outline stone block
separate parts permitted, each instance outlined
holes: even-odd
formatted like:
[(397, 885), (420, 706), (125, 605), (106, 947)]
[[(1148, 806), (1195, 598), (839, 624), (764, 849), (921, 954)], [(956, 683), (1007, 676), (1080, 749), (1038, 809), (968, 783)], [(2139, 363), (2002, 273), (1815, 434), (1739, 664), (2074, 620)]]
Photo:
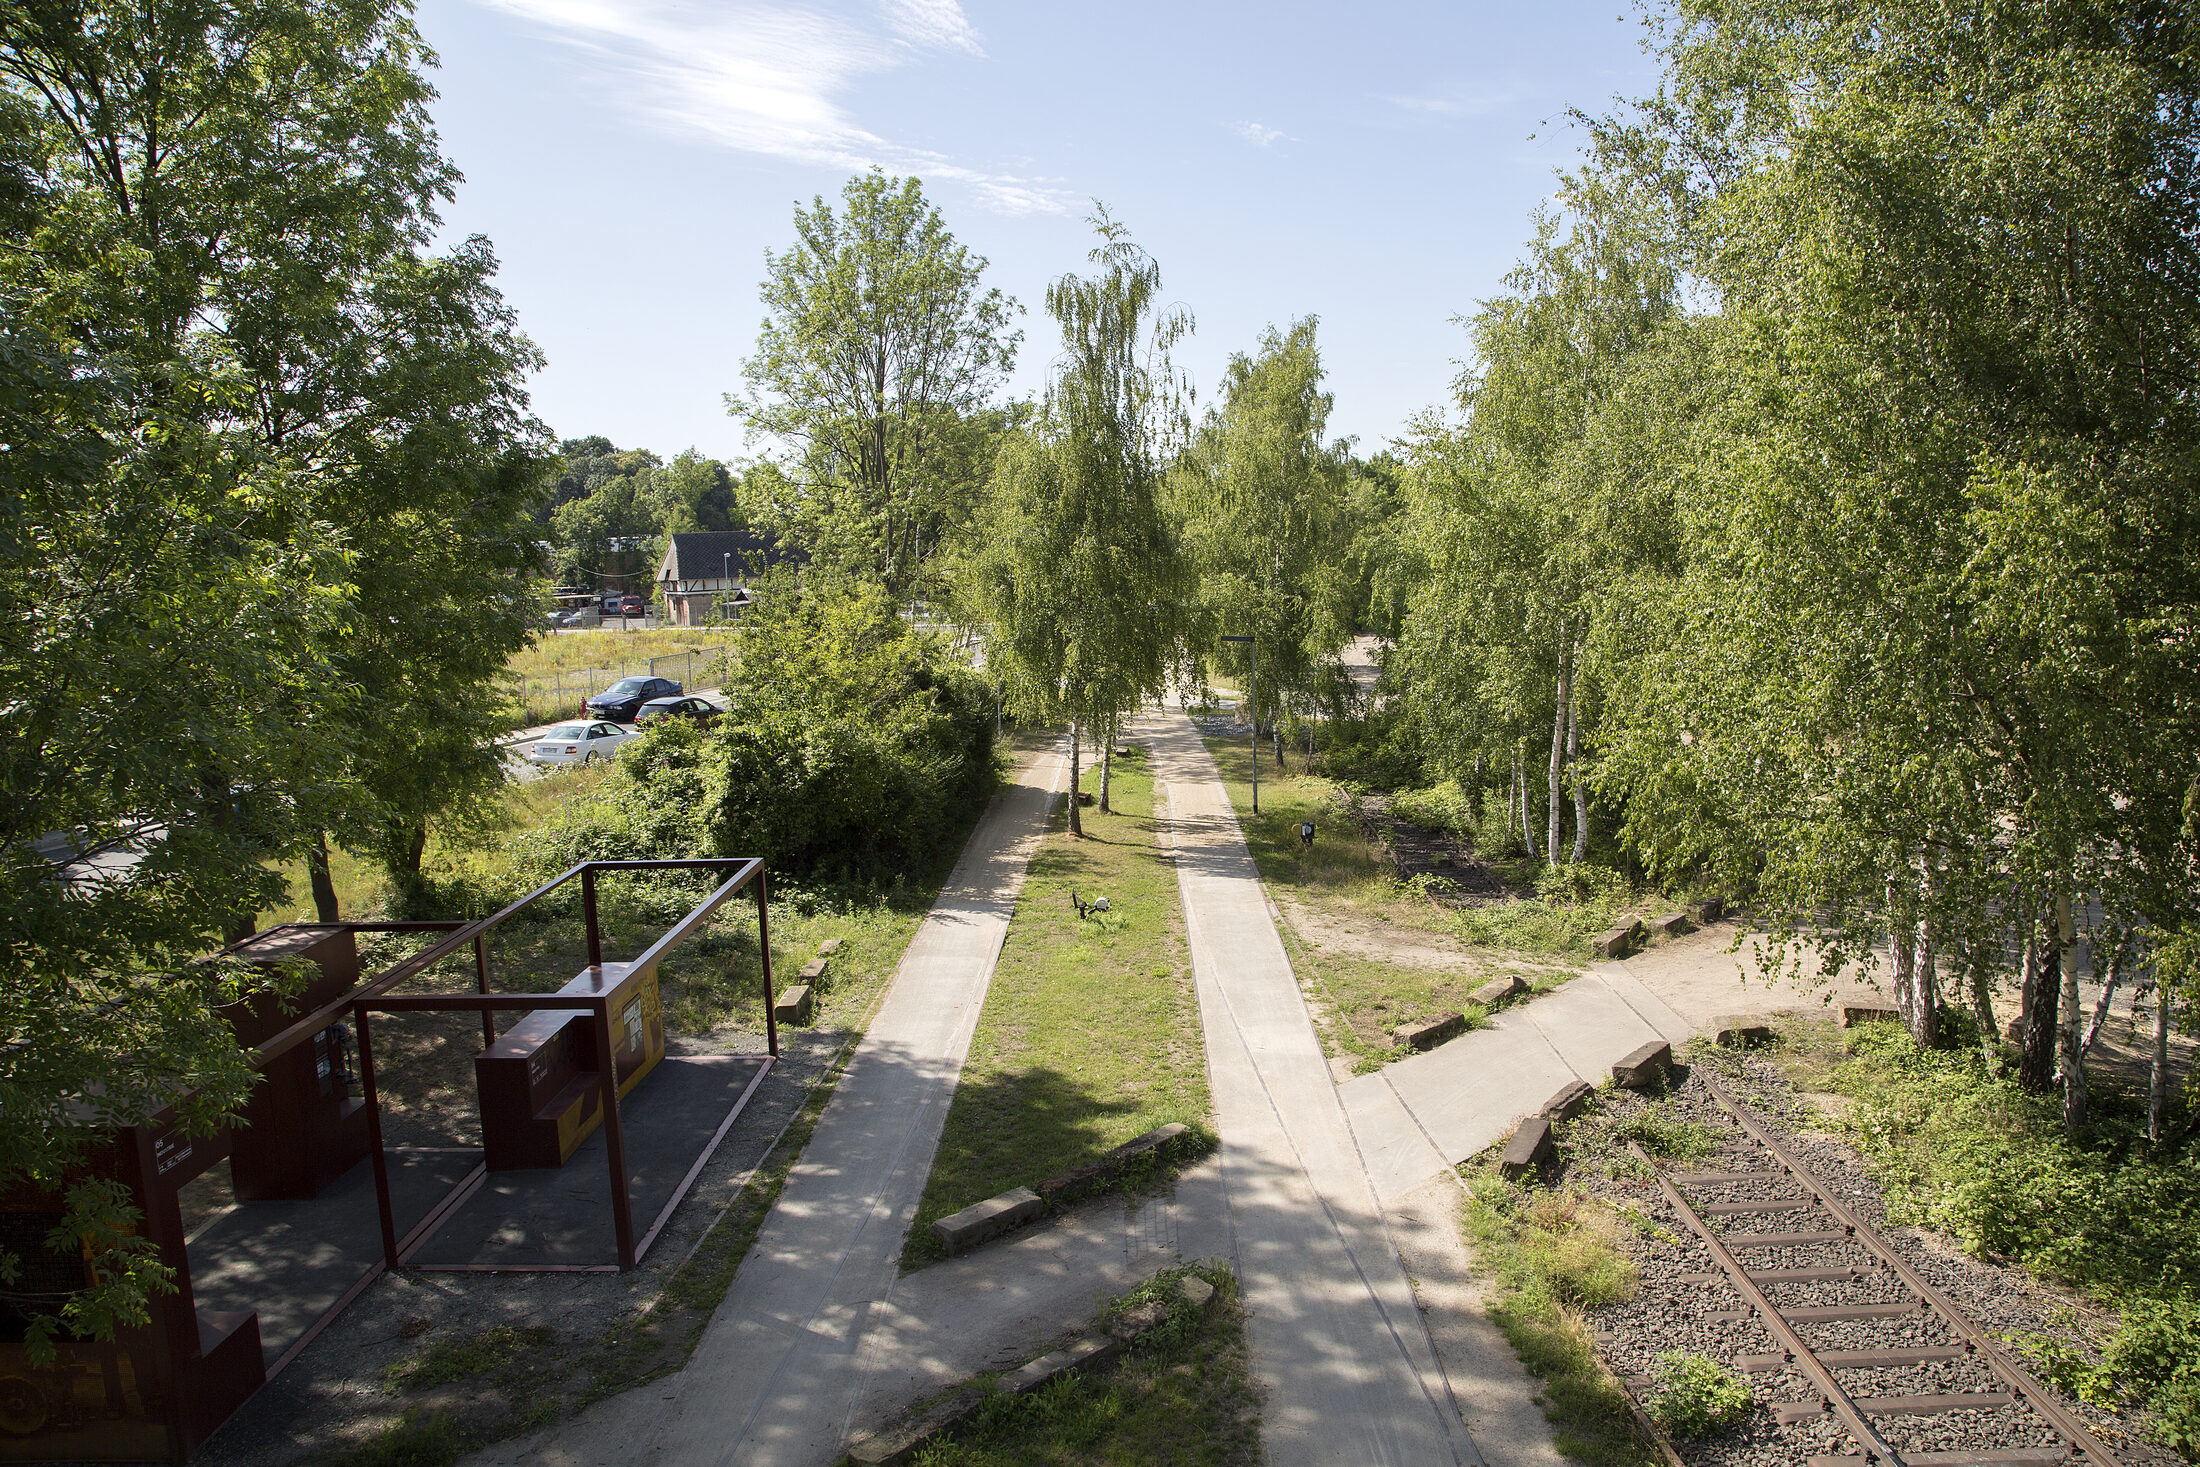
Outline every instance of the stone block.
[(1639, 942), (1643, 925), (1638, 921), (1631, 921), (1596, 937), (1592, 942), (1592, 950), (1599, 959), (1616, 959), (1626, 956)]
[(1715, 1043), (1727, 1047), (1746, 1047), (1771, 1042), (1775, 1036), (1773, 1028), (1764, 1017), (1751, 1015), (1730, 1015), (1715, 1019), (1712, 1025)]
[(1196, 1276), (1186, 1275), (1179, 1280), (1179, 1294), (1196, 1309), (1204, 1310), (1211, 1304), (1216, 1296), (1216, 1291), (1213, 1285)]
[(1878, 1022), (1900, 1022), (1900, 1014), (1895, 1008), (1858, 1004), (1845, 1004), (1842, 1008), (1842, 1027), (1851, 1029), (1861, 1023)]
[(813, 989), (807, 984), (799, 984), (776, 993), (772, 1016), (776, 1022), (800, 1025), (810, 1023), (814, 1007)]
[(1579, 1080), (1569, 1082), (1548, 1100), (1541, 1113), (1553, 1121), (1570, 1120), (1581, 1112), (1593, 1097), (1595, 1092), (1590, 1086)]
[(798, 975), (802, 982), (813, 984), (820, 983), (825, 975), (828, 964), (826, 958), (818, 957), (805, 964)]
[(1517, 1179), (1532, 1172), (1539, 1172), (1556, 1157), (1551, 1137), (1551, 1122), (1548, 1117), (1538, 1115), (1522, 1121), (1513, 1134), (1500, 1158), (1500, 1174), (1509, 1180)]
[(1663, 1083), (1672, 1066), (1671, 1044), (1663, 1041), (1653, 1041), (1639, 1046), (1613, 1065), (1610, 1073), (1616, 1084), (1625, 1088), (1642, 1089)]
[(1017, 1188), (966, 1208), (933, 1224), (934, 1233), (950, 1254), (958, 1254), (1037, 1218), (1044, 1212), (1044, 1204), (1040, 1196), (1030, 1188)]
[(1690, 907), (1689, 914), (1697, 925), (1709, 925), (1722, 919), (1725, 911), (1724, 899), (1713, 897), (1697, 902)]
[(1151, 1301), (1119, 1312), (1109, 1324), (1110, 1333), (1117, 1339), (1127, 1343), (1133, 1342), (1160, 1325), (1166, 1318), (1169, 1311), (1165, 1301)]
[(1526, 981), (1515, 974), (1487, 981), (1472, 994), (1472, 1001), (1485, 1008), (1490, 1008), (1501, 1002), (1525, 992), (1527, 987)]
[(1674, 911), (1653, 918), (1649, 925), (1653, 934), (1658, 937), (1671, 938), (1684, 934), (1692, 928), (1686, 913)]
[(1092, 1188), (1103, 1185), (1118, 1175), (1134, 1160), (1166, 1146), (1189, 1130), (1184, 1123), (1169, 1123), (1119, 1146), (1092, 1162), (1042, 1180), (1037, 1189), (1043, 1200), (1050, 1205), (1067, 1201)]
[(851, 1461), (867, 1467), (907, 1463), (930, 1437), (969, 1418), (986, 1399), (985, 1392), (973, 1388), (959, 1391), (910, 1420), (858, 1438), (849, 1448), (848, 1455)]
[(821, 958), (829, 958), (843, 946), (843, 939), (835, 937), (827, 939), (820, 943), (817, 949), (817, 956)]
[(1402, 1026), (1394, 1032), (1394, 1041), (1399, 1048), (1423, 1051), (1433, 1048), (1465, 1031), (1466, 1021), (1463, 1014), (1451, 1013), (1423, 1024)]
[(1109, 1335), (1088, 1335), (1059, 1350), (1051, 1352), (1000, 1378), (997, 1388), (1005, 1394), (1022, 1394), (1041, 1387), (1068, 1371), (1080, 1369), (1098, 1369), (1114, 1361), (1121, 1353), (1122, 1343)]

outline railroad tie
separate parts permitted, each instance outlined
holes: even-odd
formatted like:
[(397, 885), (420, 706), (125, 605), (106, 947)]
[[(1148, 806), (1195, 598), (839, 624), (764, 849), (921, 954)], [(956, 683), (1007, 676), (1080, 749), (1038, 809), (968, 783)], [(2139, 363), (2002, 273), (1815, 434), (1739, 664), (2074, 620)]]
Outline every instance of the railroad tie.
[[(1913, 1451), (1904, 1453), (1904, 1461), (1916, 1467), (2057, 1467), (2074, 1459), (2066, 1448), (2030, 1448), (1998, 1451)], [(1807, 1467), (1871, 1467), (1864, 1457), (1855, 1455), (1817, 1455), (1807, 1458)]]

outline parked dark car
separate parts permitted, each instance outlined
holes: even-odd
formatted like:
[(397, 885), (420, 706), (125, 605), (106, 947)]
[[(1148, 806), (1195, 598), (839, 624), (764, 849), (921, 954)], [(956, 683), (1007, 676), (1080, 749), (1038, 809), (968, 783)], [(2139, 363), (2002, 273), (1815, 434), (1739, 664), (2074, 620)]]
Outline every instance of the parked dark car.
[(638, 725), (647, 725), (662, 718), (672, 717), (692, 720), (700, 726), (707, 727), (721, 717), (721, 711), (703, 698), (692, 696), (677, 696), (654, 699), (642, 705), (635, 719)]
[(684, 691), (682, 684), (676, 681), (653, 677), (628, 677), (620, 680), (604, 692), (586, 699), (586, 716), (624, 722), (634, 721), (641, 707), (652, 700), (677, 697)]

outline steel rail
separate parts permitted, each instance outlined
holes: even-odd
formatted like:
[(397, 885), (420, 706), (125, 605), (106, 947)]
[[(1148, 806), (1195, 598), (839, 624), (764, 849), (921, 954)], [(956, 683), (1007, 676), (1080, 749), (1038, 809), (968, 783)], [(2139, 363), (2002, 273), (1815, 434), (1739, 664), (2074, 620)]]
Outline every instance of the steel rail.
[(1990, 1369), (2027, 1405), (2041, 1416), (2098, 1467), (2121, 1467), (2117, 1458), (1994, 1341), (1882, 1238), (1858, 1213), (1835, 1198), (1801, 1161), (1742, 1109), (1720, 1081), (1706, 1071), (1705, 1079), (1714, 1099), (1748, 1134), (1818, 1198), (1820, 1205), (1852, 1231), (1853, 1239), (1890, 1267), (1902, 1282), (1934, 1311), (1984, 1359)]
[(1888, 1467), (1908, 1467), (1900, 1453), (1877, 1433), (1859, 1407), (1749, 1275), (1746, 1269), (1636, 1142), (1628, 1142), (1630, 1149), (1647, 1167), (1670, 1205), (1698, 1236), (1729, 1276), (1734, 1287), (1752, 1306), (1798, 1368), (1811, 1380), (1835, 1415), (1865, 1451), (1867, 1461), (1880, 1461)]

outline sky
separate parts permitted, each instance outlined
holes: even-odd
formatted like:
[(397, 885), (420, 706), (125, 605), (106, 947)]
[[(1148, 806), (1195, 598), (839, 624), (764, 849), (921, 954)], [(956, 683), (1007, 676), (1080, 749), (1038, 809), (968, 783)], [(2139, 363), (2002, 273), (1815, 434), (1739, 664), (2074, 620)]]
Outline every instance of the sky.
[(549, 362), (532, 383), (534, 410), (562, 438), (601, 433), (620, 447), (738, 459), (768, 450), (723, 409), (759, 327), (765, 252), (791, 243), (793, 210), (871, 165), (918, 176), (956, 238), (990, 261), (985, 278), (1024, 304), (1024, 342), (1010, 392), (1040, 392), (1059, 340), (1042, 307), (1048, 281), (1085, 268), (1097, 198), (1160, 264), (1167, 298), (1190, 309), (1198, 331), (1174, 353), (1206, 406), (1231, 354), (1254, 351), (1263, 328), (1315, 315), (1335, 408), (1328, 429), (1370, 455), (1404, 433), (1415, 414), (1447, 405), (1467, 342), (1456, 319), (1499, 290), (1544, 200), (1583, 142), (1563, 114), (1648, 92), (1656, 76), (1631, 5), (1438, 3), (1337, 5), (1201, 0), (1064, 5), (945, 0), (421, 0), (417, 24), (440, 59), (435, 115), (446, 152), (467, 177), (443, 212), (445, 236), (488, 235), (501, 258), (500, 286)]

